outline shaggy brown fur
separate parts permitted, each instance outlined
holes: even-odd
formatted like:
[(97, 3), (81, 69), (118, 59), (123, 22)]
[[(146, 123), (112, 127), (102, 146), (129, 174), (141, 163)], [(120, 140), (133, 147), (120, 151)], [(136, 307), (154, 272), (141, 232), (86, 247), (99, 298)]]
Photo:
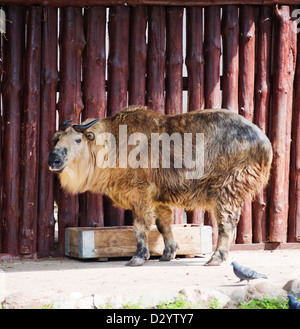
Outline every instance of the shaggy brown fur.
[[(135, 218), (134, 223), (137, 242), (137, 250), (129, 264), (134, 266), (143, 264), (149, 257), (147, 238), (149, 226), (155, 222), (164, 239), (165, 247), (161, 260), (169, 260), (175, 257), (177, 245), (173, 238), (171, 227), (173, 219), (172, 207), (182, 207), (189, 210), (199, 207), (213, 212), (217, 220), (219, 233), (217, 247), (207, 265), (219, 265), (227, 256), (230, 244), (231, 235), (238, 222), (240, 211), (247, 194), (254, 195), (261, 190), (268, 181), (272, 157), (272, 148), (268, 139), (259, 128), (241, 116), (227, 110), (206, 110), (171, 116), (167, 116), (156, 113), (144, 107), (130, 107), (109, 118), (100, 120), (82, 133), (76, 132), (72, 126), (55, 134), (59, 141), (49, 156), (50, 169), (59, 173), (61, 186), (70, 193), (81, 193), (88, 191), (107, 194), (117, 206), (132, 210)], [(171, 142), (171, 168), (162, 168), (161, 157), (162, 148), (151, 154), (151, 133), (167, 134), (178, 133), (193, 133), (193, 146), (195, 146), (195, 133), (204, 133), (204, 174), (198, 179), (187, 179), (185, 173), (190, 170), (183, 165), (182, 168), (174, 168), (175, 158), (179, 154)], [(159, 168), (150, 168), (150, 159), (148, 162), (149, 168), (120, 168), (118, 157), (118, 146), (124, 141), (119, 141), (119, 125), (127, 125), (127, 136), (137, 132), (145, 134), (149, 140), (148, 157), (155, 155), (159, 158)], [(97, 152), (109, 152), (107, 147), (96, 144), (97, 136), (104, 131), (115, 135), (117, 146), (115, 160), (117, 168), (100, 168), (97, 164)], [(137, 146), (128, 145), (127, 155)], [(194, 157), (195, 147), (193, 147), (189, 156)], [(94, 119), (88, 119), (86, 123)]]

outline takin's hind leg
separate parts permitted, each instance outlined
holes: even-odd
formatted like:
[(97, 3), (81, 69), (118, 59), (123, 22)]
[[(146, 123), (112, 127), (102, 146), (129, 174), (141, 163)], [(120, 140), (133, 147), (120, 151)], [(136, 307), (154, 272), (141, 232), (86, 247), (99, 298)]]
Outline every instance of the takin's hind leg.
[(232, 211), (227, 211), (222, 209), (222, 211), (216, 210), (216, 216), (218, 227), (218, 237), (217, 246), (215, 251), (211, 258), (205, 265), (210, 266), (217, 266), (227, 259), (227, 258), (234, 232), (234, 230), (239, 220), (240, 213), (240, 209)]
[(162, 234), (165, 246), (162, 257), (161, 256), (160, 261), (169, 261), (175, 258), (176, 256), (176, 250), (178, 249), (178, 245), (174, 239), (171, 225), (173, 221), (173, 211), (171, 207), (163, 205), (159, 205), (161, 206), (156, 207), (155, 211), (156, 219), (156, 224), (158, 231)]

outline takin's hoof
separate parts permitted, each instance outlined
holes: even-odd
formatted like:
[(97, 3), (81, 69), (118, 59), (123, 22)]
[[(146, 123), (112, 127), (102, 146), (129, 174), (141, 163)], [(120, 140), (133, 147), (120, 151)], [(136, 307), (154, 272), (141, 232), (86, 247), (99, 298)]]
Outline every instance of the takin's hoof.
[(133, 257), (130, 261), (125, 264), (127, 266), (135, 267), (138, 266), (142, 266), (145, 262), (146, 260), (143, 258), (141, 258)]
[(217, 253), (213, 254), (209, 261), (204, 265), (207, 266), (217, 266), (221, 265), (222, 262), (226, 260), (226, 257), (222, 257), (222, 256), (218, 254), (220, 253)]
[(159, 261), (172, 261), (170, 260), (175, 259), (176, 255), (175, 251), (174, 253), (168, 254), (163, 254), (161, 258), (160, 257)]

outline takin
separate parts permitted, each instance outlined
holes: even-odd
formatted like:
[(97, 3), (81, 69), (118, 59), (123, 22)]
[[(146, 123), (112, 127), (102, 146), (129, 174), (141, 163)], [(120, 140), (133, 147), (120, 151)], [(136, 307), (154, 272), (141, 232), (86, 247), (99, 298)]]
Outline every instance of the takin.
[(64, 122), (54, 136), (57, 143), (49, 155), (48, 163), (51, 171), (58, 174), (62, 188), (73, 194), (87, 192), (102, 193), (111, 198), (116, 206), (131, 210), (134, 217), (134, 230), (137, 243), (137, 250), (127, 265), (134, 266), (142, 265), (150, 257), (147, 238), (150, 225), (156, 223), (158, 230), (162, 234), (165, 245), (161, 261), (168, 261), (175, 258), (178, 245), (173, 237), (171, 226), (173, 219), (173, 207), (181, 207), (188, 211), (199, 207), (212, 213), (216, 217), (218, 228), (218, 239), (216, 249), (206, 265), (220, 265), (227, 257), (233, 232), (239, 220), (240, 212), (247, 195), (255, 196), (267, 184), (273, 155), (270, 141), (258, 127), (236, 113), (224, 109), (204, 110), (175, 115), (165, 115), (157, 113), (145, 107), (132, 106), (121, 111), (110, 118), (98, 119), (88, 119), (80, 125), (72, 124), (68, 121)]

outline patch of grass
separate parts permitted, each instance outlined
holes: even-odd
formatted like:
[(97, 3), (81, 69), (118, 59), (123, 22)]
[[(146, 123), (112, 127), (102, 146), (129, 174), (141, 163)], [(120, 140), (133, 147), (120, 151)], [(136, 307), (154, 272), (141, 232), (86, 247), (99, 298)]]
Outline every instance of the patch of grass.
[(219, 299), (214, 299), (210, 301), (209, 305), (209, 309), (220, 309), (224, 308), (222, 306), (218, 300)]
[(267, 298), (260, 300), (254, 299), (247, 303), (247, 302), (242, 303), (237, 307), (240, 309), (287, 309), (289, 308), (288, 303), (289, 302), (281, 297), (277, 298), (279, 299), (271, 299)]
[(143, 309), (142, 303), (141, 302), (137, 303), (133, 303), (129, 302), (125, 304), (124, 304), (122, 308), (123, 309)]
[(155, 307), (158, 309), (197, 309), (201, 308), (200, 305), (200, 303), (193, 303), (185, 298), (183, 295), (179, 294), (179, 296), (172, 302), (162, 302)]

